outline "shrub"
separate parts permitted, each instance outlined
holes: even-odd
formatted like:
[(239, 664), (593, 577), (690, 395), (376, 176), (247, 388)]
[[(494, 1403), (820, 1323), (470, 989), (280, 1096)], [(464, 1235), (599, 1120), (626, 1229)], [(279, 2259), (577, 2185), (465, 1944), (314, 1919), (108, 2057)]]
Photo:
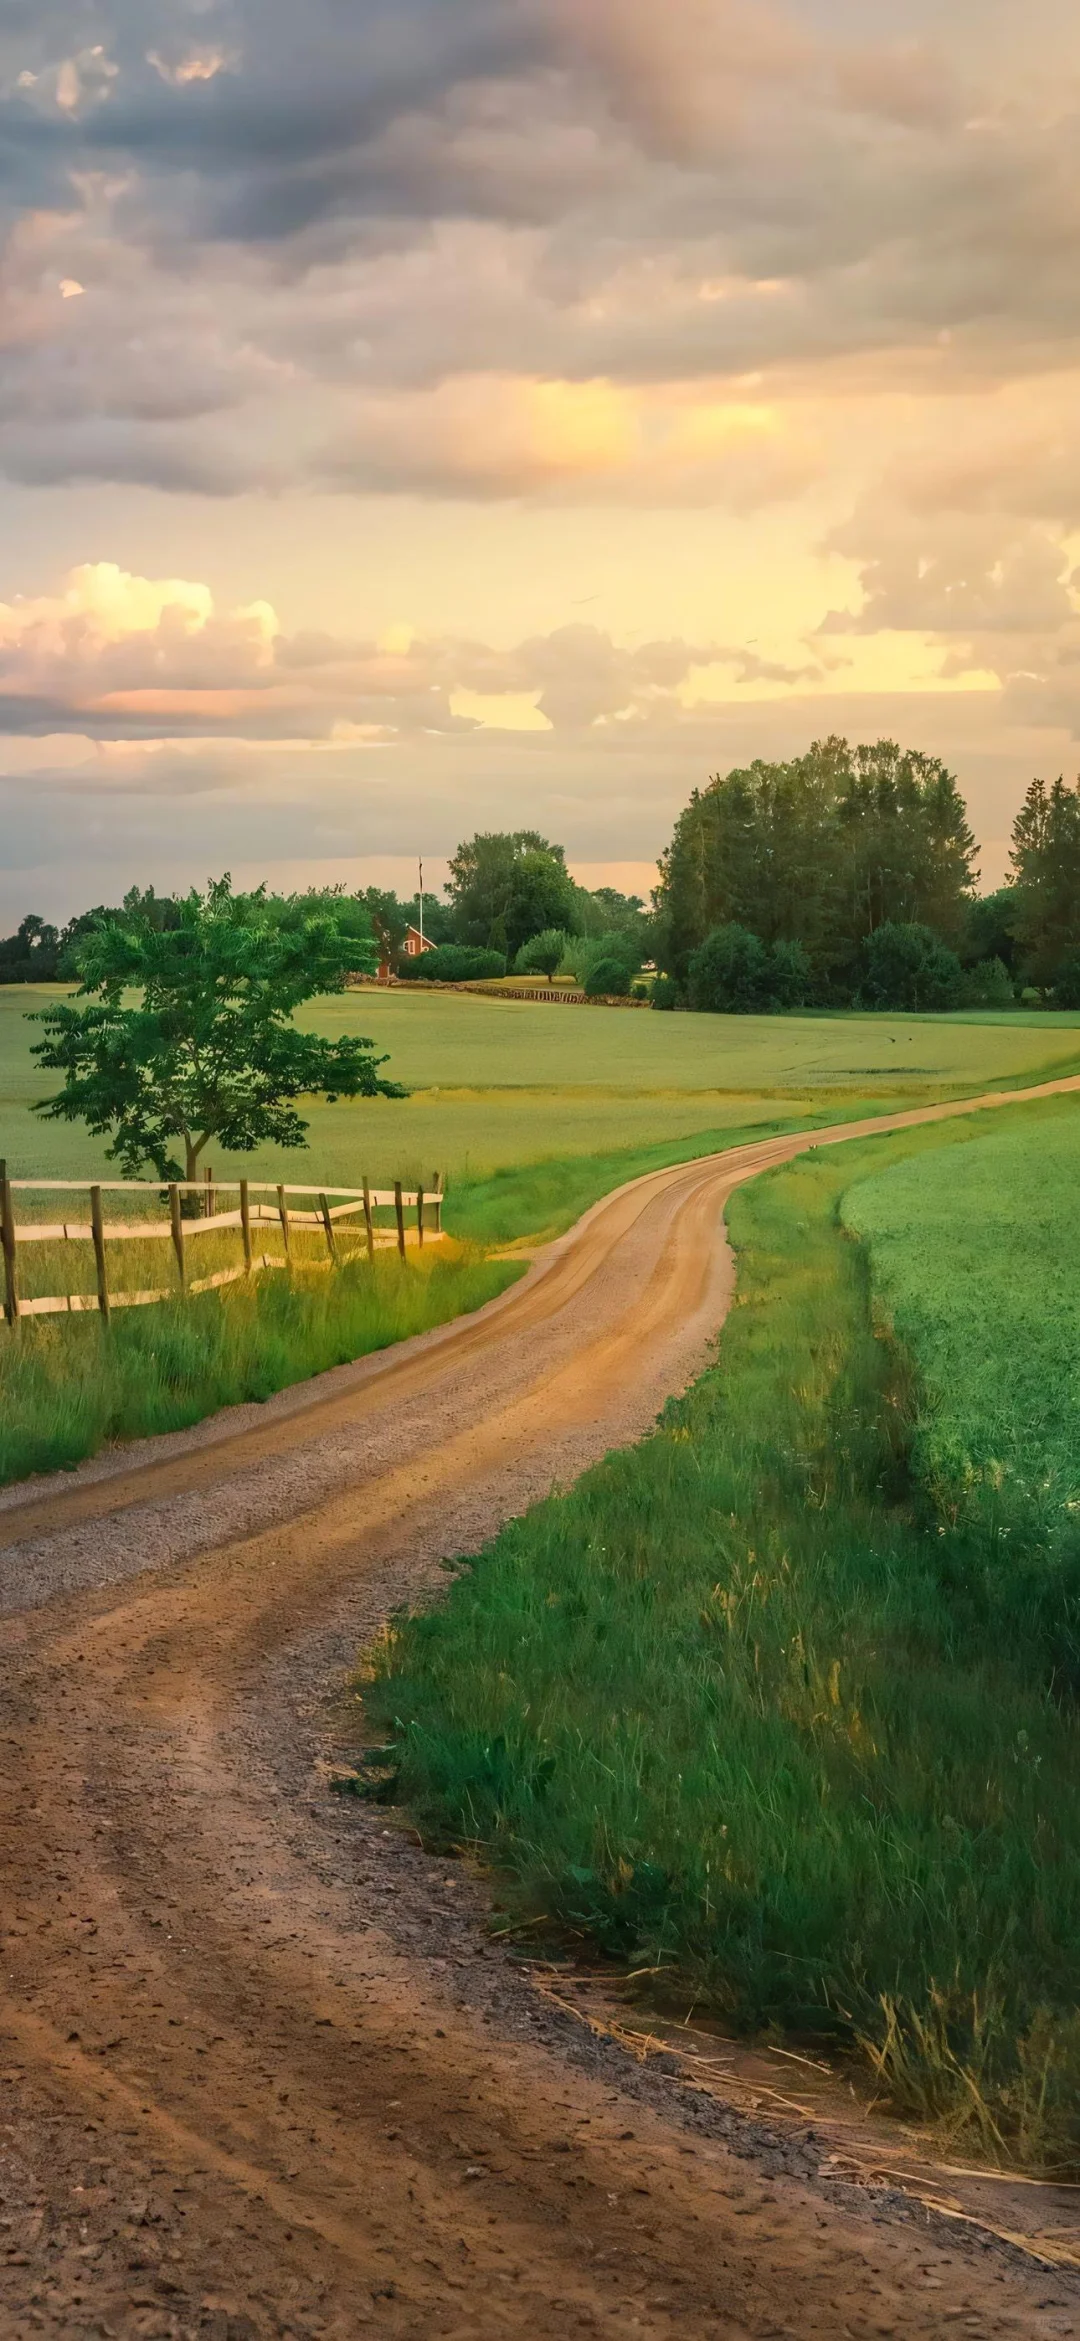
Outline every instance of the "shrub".
[(959, 960), (928, 927), (919, 924), (888, 921), (867, 937), (860, 954), (860, 976), (857, 997), (859, 1006), (904, 1011), (943, 1011), (961, 1004), (965, 982)]
[(1060, 969), (1054, 987), (1053, 998), (1056, 1007), (1072, 1010), (1080, 1009), (1080, 954), (1067, 960)]
[(809, 995), (812, 981), (812, 973), (806, 953), (797, 941), (780, 941), (773, 945), (771, 956), (774, 994), (778, 1007), (792, 1008), (804, 1005)]
[(691, 958), (689, 969), (689, 999), (692, 1008), (721, 1013), (767, 1013), (804, 1002), (811, 982), (809, 963), (799, 943), (781, 942), (769, 947), (747, 928), (733, 922), (715, 928)]
[(497, 951), (465, 945), (445, 944), (414, 958), (402, 959), (399, 972), (404, 979), (455, 983), (497, 978), (506, 973), (506, 957)]
[(630, 978), (625, 963), (616, 957), (605, 954), (596, 956), (587, 965), (583, 987), (587, 997), (627, 997), (630, 987)]
[(1015, 988), (1007, 967), (998, 957), (978, 963), (966, 977), (964, 988), (964, 1005), (984, 1007), (1002, 1007), (1015, 1005)]
[(590, 982), (590, 971), (602, 963), (620, 967), (626, 979), (624, 990), (638, 971), (640, 960), (638, 948), (625, 937), (611, 933), (598, 937), (573, 937), (567, 939), (563, 967), (573, 973), (579, 985), (594, 997), (596, 988)]
[(529, 939), (519, 950), (514, 963), (515, 972), (519, 974), (541, 973), (551, 980), (560, 967), (568, 947), (569, 939), (565, 931), (558, 929), (547, 929)]
[(680, 988), (674, 978), (667, 974), (659, 974), (653, 984), (651, 1002), (653, 1008), (662, 1011), (673, 1011), (681, 1004)]

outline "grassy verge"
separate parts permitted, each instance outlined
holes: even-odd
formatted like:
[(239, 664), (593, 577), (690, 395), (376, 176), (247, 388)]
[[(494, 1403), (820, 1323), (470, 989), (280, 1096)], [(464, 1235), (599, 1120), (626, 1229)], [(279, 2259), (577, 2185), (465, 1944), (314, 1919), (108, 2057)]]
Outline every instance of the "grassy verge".
[(364, 1702), (388, 1740), (370, 1785), (405, 1802), (431, 1837), (480, 1845), (499, 1871), (510, 1917), (597, 1944), (669, 1999), (708, 2008), (735, 2024), (831, 2036), (870, 2056), (898, 2105), (946, 2122), (956, 2139), (1046, 2166), (1080, 2164), (1080, 1734), (1056, 1672), (1055, 1636), (1069, 1629), (1003, 1572), (977, 1529), (924, 1518), (908, 1469), (917, 1394), (905, 1358), (874, 1327), (866, 1256), (839, 1221), (844, 1188), (891, 1161), (962, 1141), (963, 1123), (809, 1157), (743, 1191), (732, 1206), (741, 1288), (716, 1364), (650, 1439), (510, 1526), (454, 1586), (445, 1609), (400, 1623), (374, 1658)]
[(977, 1521), (1011, 1572), (1033, 1566), (1043, 1586), (1051, 1586), (1055, 1568), (1069, 1568), (1080, 1543), (1080, 1263), (1071, 1233), (1080, 1164), (1080, 1107), (1071, 1097), (1033, 1116), (1017, 1116), (952, 1151), (937, 1150), (927, 1161), (905, 1161), (848, 1191), (844, 1218), (870, 1245), (875, 1290), (897, 1335), (919, 1363), (920, 1397), (913, 1458), (942, 1518)]
[(794, 1130), (822, 1129), (839, 1123), (883, 1116), (905, 1109), (912, 1101), (907, 1097), (828, 1097), (815, 1100), (778, 1101), (773, 1114), (734, 1126), (722, 1126), (648, 1144), (581, 1155), (554, 1156), (496, 1169), (482, 1176), (465, 1176), (451, 1188), (445, 1219), (456, 1235), (473, 1242), (508, 1243), (545, 1240), (563, 1232), (597, 1201), (621, 1185), (647, 1173)]
[(94, 1316), (23, 1320), (11, 1334), (0, 1327), (0, 1482), (75, 1464), (109, 1442), (183, 1428), (223, 1406), (266, 1398), (283, 1387), (448, 1321), (496, 1296), (518, 1273), (512, 1263), (486, 1261), (467, 1251), (400, 1263), (394, 1253), (348, 1263), (335, 1274), (304, 1266), (219, 1291), (118, 1314), (106, 1330)]

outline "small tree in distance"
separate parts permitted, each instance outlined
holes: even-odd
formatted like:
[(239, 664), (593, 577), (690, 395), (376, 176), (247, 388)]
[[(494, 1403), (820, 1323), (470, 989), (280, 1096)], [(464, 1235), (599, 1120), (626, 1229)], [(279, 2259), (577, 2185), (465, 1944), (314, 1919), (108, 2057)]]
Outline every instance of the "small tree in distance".
[(82, 938), (76, 955), (81, 1008), (64, 1002), (39, 1013), (46, 1036), (33, 1050), (45, 1068), (64, 1074), (64, 1088), (34, 1109), (52, 1120), (84, 1121), (94, 1134), (111, 1138), (108, 1154), (134, 1176), (148, 1163), (162, 1179), (197, 1179), (200, 1156), (213, 1138), (231, 1152), (247, 1153), (266, 1140), (290, 1148), (304, 1145), (307, 1126), (296, 1109), (299, 1097), (318, 1095), (332, 1103), (343, 1097), (406, 1095), (399, 1086), (381, 1079), (371, 1040), (348, 1037), (330, 1041), (294, 1028), (294, 1011), (317, 994), (340, 992), (349, 973), (374, 971), (374, 941), (356, 934), (356, 904), (340, 919), (333, 896), (285, 901), (265, 893), (235, 894), (228, 876), (178, 902), (178, 922), (162, 932), (136, 893)]
[(564, 930), (551, 928), (542, 931), (523, 945), (515, 961), (515, 971), (520, 974), (541, 973), (552, 981), (568, 949), (569, 939)]

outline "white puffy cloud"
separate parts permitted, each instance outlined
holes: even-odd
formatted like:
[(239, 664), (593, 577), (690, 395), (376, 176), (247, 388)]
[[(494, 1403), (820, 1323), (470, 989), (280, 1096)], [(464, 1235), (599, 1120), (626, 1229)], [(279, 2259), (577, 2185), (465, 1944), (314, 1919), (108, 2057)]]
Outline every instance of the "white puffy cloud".
[[(702, 677), (718, 667), (737, 680), (768, 672), (792, 682), (820, 671), (813, 661), (792, 669), (770, 666), (754, 654), (713, 641), (694, 643), (672, 638), (622, 646), (600, 628), (578, 623), (501, 648), (466, 638), (392, 632), (381, 640), (347, 639), (313, 631), (285, 633), (267, 600), (221, 611), (203, 582), (137, 577), (109, 563), (74, 570), (57, 593), (0, 604), (0, 737), (66, 735), (95, 739), (106, 752), (97, 777), (127, 788), (136, 769), (125, 743), (197, 740), (206, 747), (246, 741), (390, 743), (426, 734), (447, 736), (476, 729), (490, 700), (497, 724), (503, 702), (521, 703), (519, 721), (533, 714), (541, 729), (569, 732), (607, 724), (681, 723), (689, 718)], [(459, 713), (458, 698), (467, 698), (478, 713)], [(168, 773), (172, 766), (145, 764), (146, 772)]]

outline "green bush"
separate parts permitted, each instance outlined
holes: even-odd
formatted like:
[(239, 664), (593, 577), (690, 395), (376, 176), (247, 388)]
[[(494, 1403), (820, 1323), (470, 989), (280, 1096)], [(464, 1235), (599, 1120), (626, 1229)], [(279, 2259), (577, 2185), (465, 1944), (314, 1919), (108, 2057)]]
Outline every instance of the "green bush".
[(799, 943), (782, 941), (771, 947), (739, 923), (729, 922), (714, 929), (690, 959), (688, 981), (690, 1007), (718, 1013), (762, 1014), (802, 1004), (810, 987), (810, 966)]
[(454, 983), (500, 978), (506, 973), (506, 957), (497, 951), (461, 944), (445, 944), (416, 957), (403, 959), (398, 973), (406, 980)]
[(1054, 1006), (1070, 1010), (1080, 1009), (1080, 954), (1066, 961), (1059, 970), (1053, 990)]
[(624, 962), (615, 956), (599, 955), (587, 964), (583, 987), (588, 998), (629, 996), (630, 976)]
[(614, 965), (621, 969), (625, 982), (614, 987), (621, 997), (640, 967), (640, 956), (637, 947), (628, 938), (609, 932), (601, 937), (569, 937), (562, 966), (574, 975), (577, 982), (589, 996), (598, 996), (598, 992), (609, 991), (612, 987), (605, 984), (598, 987), (593, 980), (593, 971), (602, 966), (609, 968)]
[(959, 960), (928, 927), (919, 924), (889, 921), (882, 924), (867, 938), (860, 951), (857, 1004), (874, 1009), (941, 1011), (959, 1006), (963, 997), (964, 979)]
[[(963, 1002), (964, 1006), (1003, 1007), (1014, 1005), (1016, 996), (1014, 983), (1008, 969), (1000, 959), (995, 957), (977, 964), (965, 977), (963, 989)], [(1080, 1006), (1080, 995), (1075, 1003), (1064, 1003)]]
[(673, 1011), (682, 1004), (680, 989), (674, 978), (667, 974), (658, 974), (652, 987), (651, 1002), (653, 1008), (662, 1011)]
[(799, 942), (781, 940), (773, 945), (771, 955), (773, 990), (776, 1003), (782, 1009), (805, 1005), (811, 989), (811, 968), (806, 954)]

